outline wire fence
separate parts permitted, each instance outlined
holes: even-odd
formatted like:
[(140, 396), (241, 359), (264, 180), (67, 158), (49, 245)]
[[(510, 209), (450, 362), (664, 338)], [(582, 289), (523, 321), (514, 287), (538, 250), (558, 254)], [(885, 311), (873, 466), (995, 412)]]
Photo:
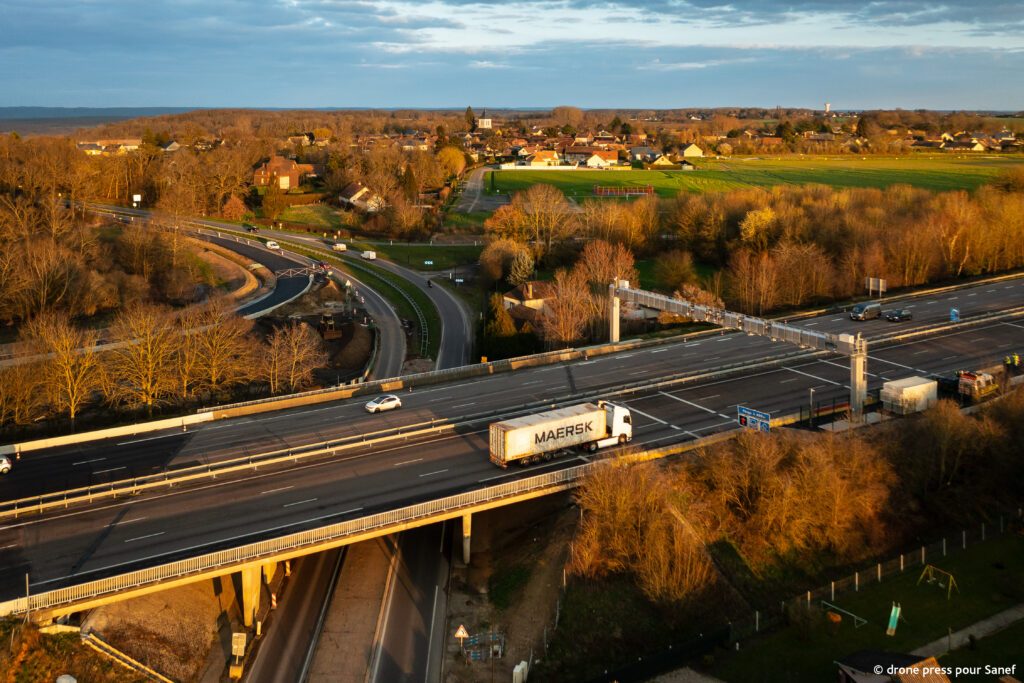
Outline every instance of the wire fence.
[[(757, 610), (743, 618), (708, 628), (695, 637), (681, 640), (657, 651), (640, 654), (632, 661), (588, 679), (587, 683), (637, 683), (687, 665), (697, 658), (718, 648), (731, 647), (740, 641), (755, 637), (761, 633), (785, 625), (796, 610), (823, 609), (822, 601), (832, 603), (834, 609), (837, 600), (912, 572), (921, 572), (927, 565), (940, 564), (944, 558), (967, 552), (982, 543), (1004, 535), (1024, 519), (1024, 511), (1018, 510), (1013, 516), (1001, 515), (992, 522), (949, 534), (930, 543), (910, 548), (903, 552), (780, 602), (775, 606)], [(569, 573), (564, 569), (562, 583), (555, 607), (554, 617), (544, 629), (542, 637), (542, 659), (546, 659), (554, 635), (558, 628), (569, 584)], [(848, 612), (843, 618), (856, 617)]]

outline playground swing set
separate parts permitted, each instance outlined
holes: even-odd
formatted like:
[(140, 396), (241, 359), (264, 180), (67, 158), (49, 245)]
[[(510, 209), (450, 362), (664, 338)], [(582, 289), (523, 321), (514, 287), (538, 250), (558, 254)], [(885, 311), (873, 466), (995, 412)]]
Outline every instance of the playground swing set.
[(955, 578), (951, 573), (936, 567), (928, 563), (924, 568), (921, 575), (918, 580), (917, 584), (920, 585), (924, 580), (929, 584), (937, 584), (939, 588), (946, 588), (947, 596), (947, 600), (951, 599), (952, 592), (954, 589), (958, 592), (960, 591)]

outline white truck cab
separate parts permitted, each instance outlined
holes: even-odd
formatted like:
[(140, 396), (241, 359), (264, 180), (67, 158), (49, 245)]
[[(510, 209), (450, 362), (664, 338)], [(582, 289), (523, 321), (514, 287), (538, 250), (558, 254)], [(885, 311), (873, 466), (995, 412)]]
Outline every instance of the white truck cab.
[(597, 406), (605, 408), (606, 414), (606, 427), (607, 437), (591, 443), (591, 451), (615, 445), (622, 445), (631, 441), (633, 435), (631, 414), (627, 408), (604, 401), (599, 401)]

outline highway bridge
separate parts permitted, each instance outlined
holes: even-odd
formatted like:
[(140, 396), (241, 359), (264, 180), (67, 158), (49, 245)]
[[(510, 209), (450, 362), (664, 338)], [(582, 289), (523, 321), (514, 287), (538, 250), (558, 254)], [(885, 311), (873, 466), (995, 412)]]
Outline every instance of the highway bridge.
[[(272, 449), (295, 448), (433, 420), (455, 425), (380, 444), (354, 445), (322, 457), (297, 460), (294, 464), (261, 467), (145, 492), (126, 499), (98, 499), (93, 504), (5, 519), (0, 530), (0, 596), (3, 612), (24, 611), (24, 575), (29, 575), (33, 609), (45, 616), (74, 610), (102, 599), (53, 591), (243, 547), (254, 553), (215, 570), (222, 574), (256, 562), (270, 562), (436, 520), (463, 516), (461, 509), (434, 507), (440, 501), (483, 500), (496, 491), (514, 490), (516, 482), (549, 475), (552, 481), (586, 460), (571, 457), (526, 470), (499, 471), (486, 460), (486, 420), (468, 421), (467, 416), (484, 413), (502, 415), (603, 394), (626, 404), (635, 414), (636, 444), (652, 448), (733, 428), (737, 404), (777, 414), (806, 407), (810, 388), (819, 403), (846, 398), (848, 370), (840, 360), (821, 353), (795, 352), (792, 346), (737, 333), (712, 333), (561, 363), (416, 388), (403, 394), (404, 409), (380, 415), (366, 415), (361, 398), (208, 423), (186, 432), (160, 432), (122, 440), (81, 444), (25, 455), (14, 474), (0, 482), (0, 499), (5, 501), (94, 482), (118, 480), (196, 463), (210, 464)], [(869, 389), (877, 389), (883, 381), (914, 375), (947, 374), (958, 368), (989, 365), (1024, 346), (1024, 329), (1019, 310), (1024, 304), (1024, 281), (1011, 279), (899, 301), (915, 313), (914, 323), (853, 322), (843, 313), (827, 313), (799, 322), (810, 329), (831, 332), (861, 331), (871, 342)], [(346, 525), (359, 533), (309, 540), (325, 527)], [(306, 532), (306, 543), (283, 550), (272, 541)], [(195, 564), (180, 580), (194, 580), (211, 574)], [(967, 325), (949, 324), (949, 308), (956, 306)], [(693, 372), (690, 380), (665, 385), (664, 377)], [(901, 339), (911, 328), (931, 328), (930, 334)], [(417, 505), (415, 521), (394, 512)], [(1012, 309), (1018, 312), (993, 319), (984, 316)], [(488, 505), (519, 499), (515, 495), (489, 501)], [(147, 590), (174, 584), (165, 578)], [(716, 369), (739, 363), (726, 374)], [(372, 517), (375, 527), (358, 526)]]

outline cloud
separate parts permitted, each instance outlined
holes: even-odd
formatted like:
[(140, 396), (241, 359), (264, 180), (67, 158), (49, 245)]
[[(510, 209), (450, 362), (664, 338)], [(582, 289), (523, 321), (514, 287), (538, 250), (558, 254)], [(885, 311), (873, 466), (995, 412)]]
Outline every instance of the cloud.
[(751, 57), (740, 57), (742, 58), (724, 59), (714, 59), (703, 61), (677, 62), (664, 62), (659, 59), (656, 59), (649, 63), (638, 66), (637, 70), (666, 71), (684, 71), (704, 69), (735, 64), (749, 63), (757, 60)]

